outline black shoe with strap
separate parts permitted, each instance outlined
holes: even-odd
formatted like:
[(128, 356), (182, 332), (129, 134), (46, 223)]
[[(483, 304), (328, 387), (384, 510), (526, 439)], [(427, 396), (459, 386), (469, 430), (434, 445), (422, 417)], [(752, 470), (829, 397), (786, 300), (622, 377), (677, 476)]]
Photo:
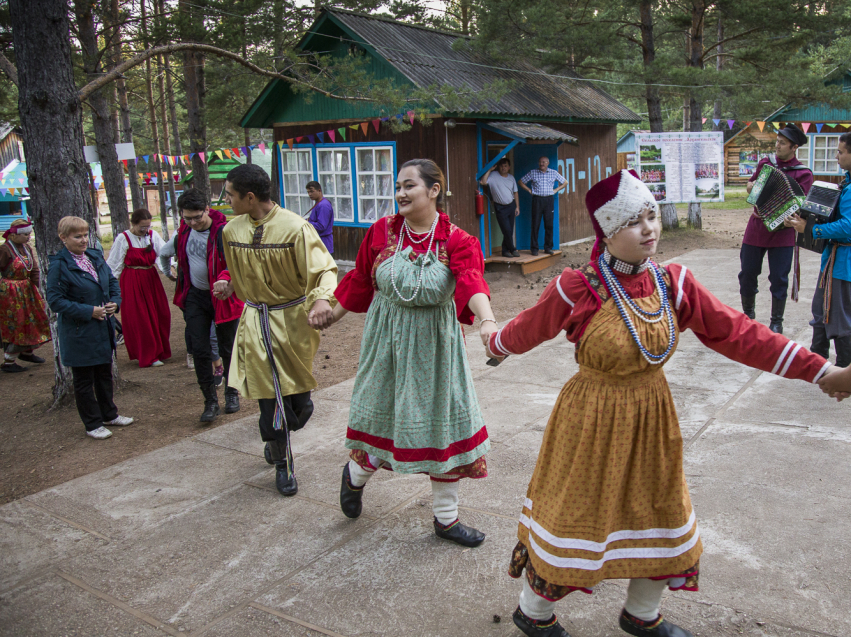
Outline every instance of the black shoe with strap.
[(513, 615), (513, 620), (516, 626), (526, 635), (532, 637), (570, 637), (569, 633), (559, 624), (555, 615), (547, 620), (534, 620), (525, 615), (518, 606)]
[(349, 467), (347, 462), (343, 469), (340, 496), (340, 507), (345, 516), (351, 519), (358, 518), (362, 512), (362, 498), (364, 486), (354, 487), (351, 482)]
[(485, 540), (485, 534), (473, 528), (464, 525), (458, 520), (448, 525), (442, 525), (435, 517), (434, 522), (435, 533), (439, 538), (449, 540), (466, 547), (477, 547)]
[(286, 463), (276, 464), (276, 487), (280, 494), (284, 496), (289, 497), (296, 495), (298, 491), (298, 484), (294, 474), (288, 475)]
[(639, 619), (633, 616), (624, 609), (621, 614), (619, 621), (619, 626), (624, 632), (637, 637), (693, 637), (692, 633), (682, 628), (663, 619), (661, 615), (654, 621), (647, 621)]
[(220, 409), (215, 386), (212, 384), (201, 389), (205, 399), (204, 410), (199, 420), (204, 423), (212, 422), (220, 413)]
[(18, 373), (26, 371), (26, 368), (20, 365), (15, 362), (4, 362), (0, 367), (0, 371), (11, 373)]
[(225, 414), (230, 414), (238, 412), (240, 409), (240, 404), (238, 391), (234, 388), (228, 387), (225, 390), (225, 408), (224, 410)]
[(45, 363), (45, 359), (37, 355), (32, 352), (25, 352), (18, 355), (18, 358), (23, 361), (36, 364), (41, 364)]

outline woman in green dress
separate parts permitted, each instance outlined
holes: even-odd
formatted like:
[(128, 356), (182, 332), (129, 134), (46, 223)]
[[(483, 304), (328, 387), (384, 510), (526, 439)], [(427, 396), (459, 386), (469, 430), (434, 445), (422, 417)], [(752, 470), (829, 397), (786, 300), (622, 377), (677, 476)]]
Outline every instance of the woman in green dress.
[(465, 546), (479, 546), (486, 535), (458, 521), (458, 483), (461, 478), (484, 478), (487, 474), (485, 455), (490, 445), (472, 381), (461, 324), (472, 324), (475, 317), (481, 319), (480, 334), (484, 341), (497, 328), (490, 305), (480, 242), (453, 224), (441, 209), (446, 181), (440, 168), (431, 160), (417, 159), (402, 164), (396, 183), (398, 214), (379, 219), (369, 230), (359, 250), (355, 267), (339, 284), (334, 294), (339, 302), (332, 315), (335, 323), (349, 311), (367, 312), (358, 370), (352, 400), (346, 445), (352, 459), (344, 466), (341, 489), (341, 510), (350, 519), (361, 515), (363, 488), (376, 470), (382, 467), (400, 473), (425, 473), (430, 476), (434, 500), (434, 526), (437, 536)]

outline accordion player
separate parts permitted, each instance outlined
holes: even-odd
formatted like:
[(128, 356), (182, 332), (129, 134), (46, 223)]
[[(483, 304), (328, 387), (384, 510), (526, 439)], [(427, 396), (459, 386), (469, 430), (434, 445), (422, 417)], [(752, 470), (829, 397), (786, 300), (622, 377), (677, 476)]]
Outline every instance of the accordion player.
[(770, 164), (764, 164), (759, 173), (751, 191), (746, 201), (756, 207), (756, 213), (762, 220), (768, 230), (773, 231), (784, 228), (784, 221), (800, 210), (806, 198), (804, 191), (800, 184), (781, 170)]

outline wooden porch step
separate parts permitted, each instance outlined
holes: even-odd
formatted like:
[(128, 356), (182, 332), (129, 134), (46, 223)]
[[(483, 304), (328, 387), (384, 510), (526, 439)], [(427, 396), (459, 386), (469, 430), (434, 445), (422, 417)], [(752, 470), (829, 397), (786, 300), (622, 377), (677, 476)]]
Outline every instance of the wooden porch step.
[(485, 259), (485, 271), (498, 272), (520, 271), (521, 274), (525, 275), (538, 272), (557, 264), (561, 258), (561, 250), (555, 250), (553, 255), (547, 255), (541, 250), (537, 256), (533, 256), (528, 250), (520, 251), (520, 257), (512, 258), (494, 255)]

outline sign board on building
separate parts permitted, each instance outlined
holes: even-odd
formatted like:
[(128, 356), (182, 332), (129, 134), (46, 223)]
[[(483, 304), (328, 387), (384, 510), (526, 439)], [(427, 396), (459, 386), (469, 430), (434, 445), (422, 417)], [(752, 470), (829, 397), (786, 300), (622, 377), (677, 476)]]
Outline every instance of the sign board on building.
[(680, 133), (635, 133), (636, 155), (636, 169), (642, 180), (650, 189), (659, 203), (682, 203), (724, 201), (724, 173), (723, 132), (684, 132)]
[[(118, 160), (125, 160), (136, 159), (135, 151), (133, 143), (114, 144), (118, 155)], [(84, 156), (86, 161), (89, 163), (101, 162), (98, 154), (96, 146), (84, 146)]]

